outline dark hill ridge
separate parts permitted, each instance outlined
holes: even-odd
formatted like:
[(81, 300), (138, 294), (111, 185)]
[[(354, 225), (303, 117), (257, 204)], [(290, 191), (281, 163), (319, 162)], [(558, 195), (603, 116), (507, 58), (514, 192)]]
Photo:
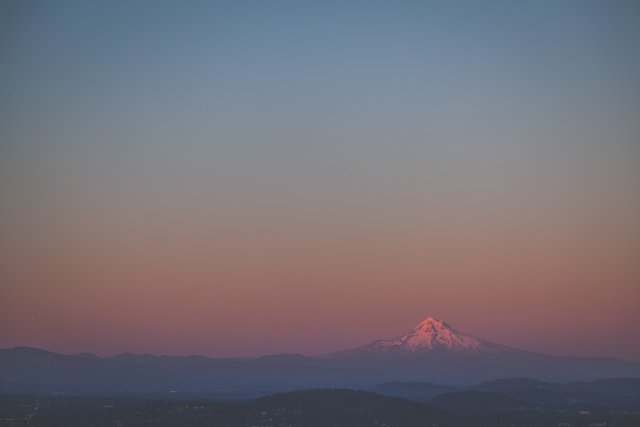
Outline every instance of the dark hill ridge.
[(386, 383), (380, 384), (371, 389), (371, 391), (387, 396), (401, 397), (421, 402), (425, 402), (430, 400), (440, 394), (452, 392), (460, 390), (459, 388), (451, 386), (435, 384), (423, 382), (390, 382)]
[(421, 404), (400, 398), (384, 396), (372, 392), (346, 389), (312, 389), (274, 394), (259, 398), (245, 404), (253, 409), (278, 408), (303, 411), (310, 413), (322, 413), (328, 411), (335, 413), (356, 412), (364, 412), (375, 413), (384, 407), (384, 411), (400, 418), (404, 414), (414, 414), (438, 416), (444, 415), (444, 413), (430, 405)]
[(640, 378), (610, 378), (606, 379), (601, 379), (590, 381), (570, 382), (565, 385), (566, 387), (578, 390), (583, 390), (596, 391), (608, 394), (620, 396), (631, 396), (640, 398)]
[(590, 381), (582, 381), (562, 383), (556, 383), (540, 381), (526, 378), (511, 378), (507, 379), (500, 379), (483, 383), (473, 388), (482, 391), (498, 391), (537, 390), (548, 392), (586, 392), (621, 397), (626, 397), (632, 399), (640, 399), (640, 378), (617, 378), (601, 379)]
[[(457, 409), (465, 408), (472, 409), (477, 405), (488, 407), (501, 402), (496, 396), (506, 397), (527, 405), (560, 406), (600, 405), (622, 407), (640, 407), (640, 379), (634, 378), (618, 378), (576, 382), (562, 383), (545, 382), (527, 378), (508, 378), (491, 381), (464, 389), (446, 390), (447, 386), (440, 386), (427, 383), (401, 382), (382, 384), (371, 389), (385, 395), (389, 389), (391, 395), (421, 402), (428, 401), (442, 407), (459, 405)], [(424, 398), (430, 393), (434, 393), (431, 400)], [(441, 399), (451, 399), (451, 404), (446, 400), (442, 403)]]
[(429, 402), (436, 407), (454, 411), (494, 411), (515, 410), (527, 408), (528, 405), (522, 401), (500, 393), (476, 391), (457, 391), (459, 392), (445, 393), (437, 396)]
[(483, 391), (501, 391), (519, 389), (543, 389), (547, 390), (556, 388), (562, 386), (561, 384), (552, 383), (528, 378), (504, 378), (506, 379), (501, 379), (485, 382), (475, 387), (476, 390)]

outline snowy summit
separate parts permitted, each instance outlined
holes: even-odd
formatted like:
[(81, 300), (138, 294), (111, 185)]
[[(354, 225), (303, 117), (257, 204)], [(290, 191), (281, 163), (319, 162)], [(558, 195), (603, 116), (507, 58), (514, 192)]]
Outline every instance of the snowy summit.
[(417, 325), (410, 331), (396, 339), (378, 341), (375, 345), (381, 348), (398, 348), (407, 351), (411, 351), (430, 350), (436, 348), (443, 348), (447, 350), (464, 351), (466, 350), (477, 351), (482, 348), (482, 341), (476, 338), (452, 329), (450, 325), (445, 322), (429, 316)]
[(416, 354), (436, 351), (442, 352), (494, 354), (497, 352), (512, 351), (516, 350), (485, 341), (457, 330), (444, 321), (429, 316), (406, 333), (396, 338), (375, 341), (369, 344), (354, 349), (332, 354), (336, 356), (345, 356), (364, 353), (371, 354)]

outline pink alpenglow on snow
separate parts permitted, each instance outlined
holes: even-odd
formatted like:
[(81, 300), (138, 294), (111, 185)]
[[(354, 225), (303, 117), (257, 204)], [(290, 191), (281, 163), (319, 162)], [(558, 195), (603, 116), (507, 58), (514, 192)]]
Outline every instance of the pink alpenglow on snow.
[(403, 355), (423, 354), (430, 352), (448, 352), (460, 354), (464, 353), (488, 355), (493, 355), (518, 352), (523, 354), (527, 352), (486, 341), (460, 331), (443, 321), (429, 316), (408, 332), (396, 338), (375, 341), (369, 344), (350, 350), (333, 353), (330, 356), (346, 356), (362, 354)]

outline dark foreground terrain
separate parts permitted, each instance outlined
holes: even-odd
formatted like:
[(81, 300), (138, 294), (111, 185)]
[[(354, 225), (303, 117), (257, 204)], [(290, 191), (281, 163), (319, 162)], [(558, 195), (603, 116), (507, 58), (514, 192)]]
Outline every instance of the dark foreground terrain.
[(248, 401), (226, 402), (207, 400), (155, 399), (145, 397), (32, 396), (0, 395), (0, 426), (58, 427), (167, 426), (400, 426), (492, 426), (617, 427), (640, 427), (640, 405), (633, 399), (612, 399), (607, 401), (581, 400), (549, 404), (532, 404), (497, 391), (466, 390), (443, 393), (424, 403), (362, 391), (336, 389), (298, 391), (272, 395)]

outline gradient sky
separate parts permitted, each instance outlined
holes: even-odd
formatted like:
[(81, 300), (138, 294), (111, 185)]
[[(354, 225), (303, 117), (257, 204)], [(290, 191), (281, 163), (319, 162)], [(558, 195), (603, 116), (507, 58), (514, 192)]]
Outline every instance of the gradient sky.
[(555, 354), (604, 355), (640, 360), (640, 9), (637, 1), (425, 2), (358, 1), (286, 2), (31, 1), (7, 0), (0, 7), (0, 346), (29, 345), (67, 353), (88, 351), (103, 355), (130, 352), (240, 356), (285, 352), (321, 354), (400, 334), (429, 314), (477, 336), (511, 346)]

